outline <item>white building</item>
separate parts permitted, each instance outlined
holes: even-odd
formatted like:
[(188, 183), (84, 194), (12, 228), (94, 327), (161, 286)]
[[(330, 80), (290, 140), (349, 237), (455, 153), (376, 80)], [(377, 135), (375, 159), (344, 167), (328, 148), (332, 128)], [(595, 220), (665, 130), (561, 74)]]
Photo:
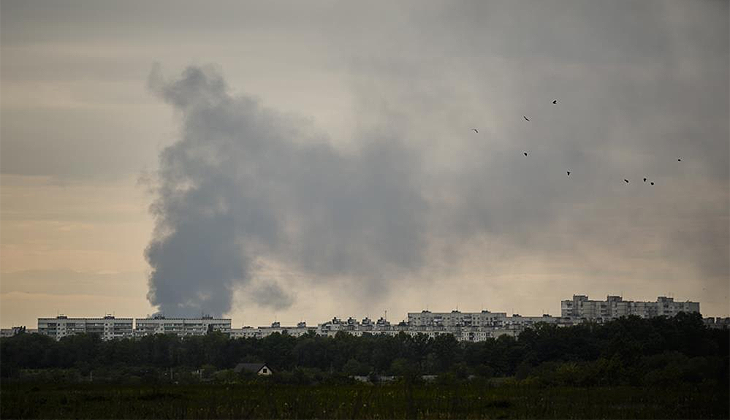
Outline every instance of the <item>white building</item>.
[(230, 338), (263, 338), (275, 333), (286, 334), (295, 337), (300, 337), (310, 332), (317, 333), (317, 327), (307, 327), (306, 322), (300, 322), (294, 327), (281, 326), (279, 322), (273, 322), (270, 327), (259, 327), (255, 328), (248, 326), (238, 329), (232, 328), (230, 331)]
[(340, 331), (361, 337), (364, 333), (373, 334), (381, 334), (396, 335), (403, 329), (396, 326), (391, 326), (390, 322), (383, 317), (380, 318), (375, 322), (366, 317), (359, 323), (356, 318), (350, 317), (345, 321), (340, 320), (337, 316), (330, 321), (318, 324), (316, 331), (317, 335), (334, 336)]
[(11, 337), (21, 333), (32, 334), (37, 333), (37, 329), (27, 329), (23, 326), (13, 326), (15, 327), (4, 329), (0, 329), (0, 337)]
[(555, 317), (545, 314), (541, 316), (527, 317), (516, 314), (509, 316), (502, 312), (492, 312), (485, 310), (472, 313), (467, 312), (463, 313), (456, 310), (449, 312), (432, 312), (424, 310), (418, 313), (408, 313), (408, 331), (411, 335), (422, 333), (434, 338), (442, 334), (452, 334), (460, 341), (480, 342), (492, 338), (497, 338), (502, 335), (517, 336), (527, 328), (533, 327), (539, 323), (553, 324), (561, 327), (577, 324), (569, 318)]
[(159, 334), (173, 334), (181, 337), (190, 336), (199, 336), (207, 334), (210, 328), (214, 331), (219, 331), (225, 334), (230, 334), (231, 330), (231, 319), (214, 318), (209, 316), (204, 316), (200, 318), (167, 318), (163, 316), (155, 316), (151, 318), (136, 319), (136, 323), (134, 333), (136, 337)]
[(704, 325), (709, 328), (718, 329), (726, 329), (730, 328), (730, 317), (708, 317), (703, 319)]
[(408, 325), (412, 327), (437, 326), (450, 327), (495, 327), (503, 323), (507, 313), (498, 312), (494, 313), (486, 310), (480, 312), (470, 313), (469, 312), (463, 313), (457, 310), (449, 312), (432, 312), (425, 310), (421, 312), (408, 313)]
[(69, 318), (64, 315), (60, 315), (54, 318), (38, 318), (38, 333), (50, 336), (58, 340), (64, 337), (80, 333), (97, 334), (104, 340), (133, 337), (133, 322), (132, 318), (117, 318), (111, 315), (107, 315), (102, 318)]
[(673, 298), (659, 296), (656, 302), (624, 301), (621, 296), (608, 296), (605, 301), (589, 300), (587, 295), (574, 295), (572, 300), (561, 300), (561, 317), (588, 319), (593, 320), (605, 319), (605, 320), (618, 318), (624, 316), (635, 315), (645, 319), (657, 316), (673, 316), (680, 312), (699, 313), (699, 302), (675, 302)]
[(657, 316), (667, 316), (672, 317), (680, 312), (691, 313), (700, 313), (700, 306), (699, 302), (683, 301), (685, 302), (675, 302), (673, 298), (667, 297), (657, 297)]
[(554, 317), (546, 314), (539, 317), (523, 317), (516, 314), (510, 317), (503, 313), (495, 313), (488, 311), (483, 311), (475, 313), (463, 313), (458, 311), (435, 313), (428, 311), (408, 313), (408, 322), (404, 321), (396, 325), (392, 325), (382, 317), (374, 324), (368, 317), (359, 322), (351, 317), (346, 321), (336, 318), (317, 326), (317, 335), (334, 336), (340, 331), (360, 337), (365, 334), (394, 336), (403, 333), (411, 336), (424, 335), (430, 338), (436, 338), (442, 335), (450, 334), (460, 341), (478, 342), (504, 335), (516, 336), (525, 329), (542, 322), (561, 326), (572, 325), (577, 322), (570, 319)]

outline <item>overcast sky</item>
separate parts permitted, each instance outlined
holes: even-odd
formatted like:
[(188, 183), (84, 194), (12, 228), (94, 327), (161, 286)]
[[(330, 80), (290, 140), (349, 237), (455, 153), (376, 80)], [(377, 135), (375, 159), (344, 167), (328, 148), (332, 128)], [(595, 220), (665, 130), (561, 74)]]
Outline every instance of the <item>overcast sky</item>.
[(35, 326), (37, 316), (83, 316), (211, 313), (231, 317), (235, 327), (304, 320), (312, 324), (336, 316), (403, 318), (408, 311), (492, 310), (525, 315), (559, 314), (559, 301), (580, 293), (601, 300), (609, 293), (652, 302), (659, 294), (699, 302), (706, 316), (730, 316), (730, 130), (729, 13), (727, 1), (669, 1), (279, 2), (191, 2), (1, 1), (0, 6), (0, 324)]

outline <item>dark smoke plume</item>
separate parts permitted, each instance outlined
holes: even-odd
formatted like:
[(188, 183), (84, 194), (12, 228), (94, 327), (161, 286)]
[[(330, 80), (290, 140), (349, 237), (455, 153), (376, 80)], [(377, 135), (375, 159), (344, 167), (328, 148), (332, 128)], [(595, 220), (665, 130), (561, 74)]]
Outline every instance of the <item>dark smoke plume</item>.
[[(372, 295), (383, 291), (385, 274), (407, 271), (421, 266), (425, 201), (412, 183), (418, 158), (396, 139), (387, 137), (365, 142), (358, 152), (346, 154), (335, 149), (327, 140), (308, 135), (306, 124), (263, 107), (254, 99), (246, 96), (232, 96), (220, 74), (212, 68), (188, 67), (178, 81), (164, 81), (157, 68), (151, 73), (150, 89), (180, 112), (184, 123), (180, 140), (163, 150), (152, 209), (156, 223), (154, 236), (146, 251), (146, 257), (152, 269), (148, 299), (166, 315), (222, 314), (229, 311), (234, 288), (249, 284), (255, 275), (254, 262), (260, 258), (282, 262), (318, 278), (347, 277), (361, 279), (361, 292)], [(281, 309), (291, 304), (291, 296), (273, 281), (255, 286), (252, 292), (265, 305)]]

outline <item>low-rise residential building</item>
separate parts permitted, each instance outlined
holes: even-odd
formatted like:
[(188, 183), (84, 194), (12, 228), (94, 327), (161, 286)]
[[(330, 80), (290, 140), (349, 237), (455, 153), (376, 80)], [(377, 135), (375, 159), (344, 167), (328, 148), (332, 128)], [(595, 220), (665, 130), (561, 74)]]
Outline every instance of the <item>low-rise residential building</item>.
[(234, 371), (235, 373), (250, 372), (262, 376), (268, 376), (273, 373), (269, 367), (264, 363), (240, 363), (235, 366)]
[(32, 334), (37, 333), (37, 329), (28, 329), (24, 326), (13, 326), (15, 327), (0, 329), (0, 337), (11, 337), (23, 333)]
[(726, 329), (730, 328), (730, 317), (708, 317), (703, 319), (704, 325), (709, 328), (718, 329)]

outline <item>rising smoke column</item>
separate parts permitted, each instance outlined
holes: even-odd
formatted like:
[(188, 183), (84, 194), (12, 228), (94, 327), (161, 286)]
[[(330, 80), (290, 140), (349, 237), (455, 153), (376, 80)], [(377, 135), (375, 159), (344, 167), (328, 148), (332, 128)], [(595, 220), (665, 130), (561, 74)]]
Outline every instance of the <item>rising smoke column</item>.
[[(335, 277), (357, 278), (360, 292), (371, 295), (384, 292), (386, 275), (412, 270), (421, 266), (426, 203), (414, 186), (418, 157), (396, 139), (386, 136), (366, 141), (357, 153), (344, 154), (333, 147), (326, 140), (305, 134), (300, 121), (264, 108), (251, 97), (231, 95), (221, 75), (212, 68), (188, 67), (177, 81), (165, 81), (155, 68), (150, 77), (150, 89), (177, 110), (183, 121), (180, 139), (161, 152), (152, 212), (155, 218), (155, 230), (145, 255), (151, 267), (148, 300), (166, 315), (194, 315), (203, 312), (219, 315), (230, 311), (233, 290), (249, 283), (255, 275), (254, 261), (263, 258), (284, 263), (323, 281)], [(266, 283), (257, 290), (264, 306), (287, 307), (292, 299), (274, 283)]]

